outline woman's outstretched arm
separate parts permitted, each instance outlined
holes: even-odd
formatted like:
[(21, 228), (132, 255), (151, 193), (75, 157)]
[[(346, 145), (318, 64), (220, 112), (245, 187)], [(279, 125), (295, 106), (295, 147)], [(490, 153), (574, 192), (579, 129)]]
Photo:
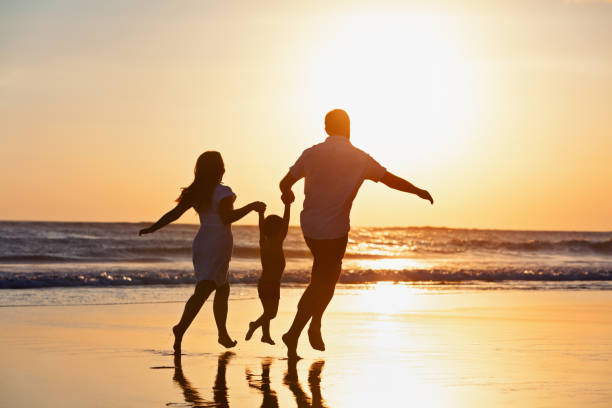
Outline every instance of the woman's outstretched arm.
[(188, 203), (187, 200), (183, 200), (178, 203), (176, 207), (169, 211), (160, 218), (156, 223), (149, 227), (143, 229), (139, 231), (139, 235), (148, 234), (154, 232), (175, 221), (190, 208), (192, 207), (191, 203)]
[(236, 209), (233, 208), (234, 197), (226, 197), (219, 202), (219, 215), (223, 223), (227, 225), (235, 222), (242, 218), (252, 211), (264, 212), (266, 208), (266, 204), (258, 201), (250, 203), (243, 207)]

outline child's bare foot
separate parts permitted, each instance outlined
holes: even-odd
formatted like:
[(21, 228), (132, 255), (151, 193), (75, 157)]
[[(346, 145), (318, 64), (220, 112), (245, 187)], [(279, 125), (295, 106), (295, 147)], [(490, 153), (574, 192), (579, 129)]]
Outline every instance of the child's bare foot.
[(311, 326), (308, 330), (308, 335), (309, 341), (313, 349), (321, 351), (325, 351), (325, 345), (321, 335), (320, 328), (314, 328)]
[(294, 359), (298, 359), (302, 358), (297, 355), (297, 345), (298, 339), (293, 337), (288, 334), (290, 333), (285, 333), (282, 337), (282, 341), (284, 342), (288, 349), (287, 355), (290, 360)]
[(260, 341), (271, 345), (275, 345), (275, 342), (273, 340), (270, 336), (263, 336)]
[(250, 322), (249, 324), (249, 328), (245, 337), (246, 342), (247, 341), (251, 339), (251, 338), (258, 326), (254, 323), (256, 322)]
[(226, 337), (219, 337), (218, 340), (219, 344), (220, 344), (227, 348), (231, 348), (237, 345), (237, 341), (233, 340), (228, 336)]
[(174, 345), (173, 343), (174, 354), (176, 354), (180, 355), (181, 353), (181, 348), (182, 338), (184, 333), (181, 333), (177, 325), (172, 328), (173, 333), (175, 338)]

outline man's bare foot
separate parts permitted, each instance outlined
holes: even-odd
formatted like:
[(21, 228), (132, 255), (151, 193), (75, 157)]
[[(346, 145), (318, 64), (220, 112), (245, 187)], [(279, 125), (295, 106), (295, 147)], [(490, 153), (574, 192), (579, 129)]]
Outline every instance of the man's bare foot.
[(181, 353), (181, 348), (182, 338), (184, 333), (181, 333), (177, 325), (172, 328), (173, 333), (175, 338), (174, 345), (173, 343), (174, 354), (176, 354), (180, 355)]
[(233, 340), (228, 336), (226, 337), (219, 337), (218, 340), (219, 344), (220, 344), (227, 348), (231, 348), (237, 345), (237, 341)]
[(250, 322), (249, 324), (249, 328), (245, 337), (246, 342), (247, 341), (251, 339), (251, 338), (258, 326), (254, 323), (256, 322)]
[(320, 330), (320, 328), (316, 328), (310, 327), (308, 330), (308, 335), (309, 341), (313, 349), (321, 351), (325, 351), (325, 345), (322, 338)]
[(275, 345), (275, 342), (273, 340), (270, 336), (263, 336), (260, 341), (271, 345)]
[(290, 360), (293, 359), (298, 359), (302, 358), (297, 355), (297, 347), (298, 339), (292, 337), (287, 333), (286, 333), (282, 336), (282, 340), (288, 348), (287, 355)]

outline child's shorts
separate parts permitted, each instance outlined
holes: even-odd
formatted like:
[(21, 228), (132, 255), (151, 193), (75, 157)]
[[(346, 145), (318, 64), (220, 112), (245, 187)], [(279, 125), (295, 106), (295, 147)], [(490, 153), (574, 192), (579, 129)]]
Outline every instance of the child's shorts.
[(280, 299), (280, 282), (274, 281), (259, 281), (258, 286), (258, 294), (260, 299)]

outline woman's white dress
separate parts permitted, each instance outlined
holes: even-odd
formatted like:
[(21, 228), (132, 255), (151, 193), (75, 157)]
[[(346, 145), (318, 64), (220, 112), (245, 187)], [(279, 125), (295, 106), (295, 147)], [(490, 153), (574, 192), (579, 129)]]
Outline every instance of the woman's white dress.
[(209, 208), (203, 212), (199, 213), (200, 222), (201, 226), (193, 241), (192, 254), (195, 273), (198, 282), (204, 280), (210, 280), (215, 281), (217, 287), (224, 285), (228, 282), (228, 276), (229, 264), (231, 257), (233, 245), (233, 238), (231, 228), (231, 224), (226, 225), (222, 222), (218, 212), (219, 202), (226, 197), (232, 197), (233, 201), (237, 197), (228, 186), (218, 184), (215, 188)]

